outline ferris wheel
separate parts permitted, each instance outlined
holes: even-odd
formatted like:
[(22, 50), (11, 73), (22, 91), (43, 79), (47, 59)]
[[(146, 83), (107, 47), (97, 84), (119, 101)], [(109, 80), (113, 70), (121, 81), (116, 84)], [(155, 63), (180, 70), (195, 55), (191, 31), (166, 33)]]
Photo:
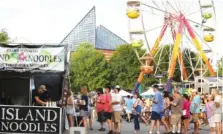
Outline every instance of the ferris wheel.
[[(169, 82), (173, 79), (175, 71), (179, 70), (181, 74), (181, 81), (187, 80), (196, 76), (199, 70), (199, 75), (205, 75), (208, 71), (211, 76), (215, 76), (215, 72), (212, 66), (212, 62), (214, 53), (212, 49), (212, 45), (215, 45), (216, 23), (216, 17), (214, 4), (213, 0), (140, 0), (127, 0), (127, 12), (129, 27), (129, 34), (132, 47), (133, 47), (141, 65), (141, 72), (134, 89), (135, 91), (142, 81), (145, 74), (151, 74), (156, 75), (160, 73), (167, 73)], [(138, 50), (142, 48), (146, 49), (146, 52), (141, 56)], [(164, 71), (162, 66), (169, 66)], [(192, 56), (192, 52), (196, 54)], [(170, 60), (162, 60), (168, 58)], [(187, 72), (189, 68), (191, 71)], [(198, 60), (193, 60), (197, 58)]]

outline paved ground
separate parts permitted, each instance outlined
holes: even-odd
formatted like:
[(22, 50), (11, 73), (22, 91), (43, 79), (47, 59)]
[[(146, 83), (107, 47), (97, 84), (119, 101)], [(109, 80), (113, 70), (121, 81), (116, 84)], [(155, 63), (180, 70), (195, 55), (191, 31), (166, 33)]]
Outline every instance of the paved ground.
[[(121, 133), (124, 134), (133, 134), (134, 132), (134, 128), (133, 123), (131, 123), (123, 122), (121, 128)], [(93, 131), (89, 131), (89, 134), (107, 134), (107, 131), (105, 132), (99, 132), (98, 129), (100, 127), (99, 123), (95, 122), (94, 121), (93, 126), (94, 130)], [(148, 134), (148, 132), (149, 126), (145, 126), (144, 124), (141, 124), (141, 130), (140, 134)], [(209, 134), (209, 127), (207, 126), (203, 126), (201, 127), (202, 129), (200, 130), (200, 134)], [(191, 126), (191, 128), (189, 132), (189, 134), (192, 134), (193, 130), (193, 125), (191, 124), (190, 128)], [(161, 134), (165, 133), (164, 132), (164, 128), (162, 125), (161, 130)], [(107, 127), (105, 128), (107, 129)]]

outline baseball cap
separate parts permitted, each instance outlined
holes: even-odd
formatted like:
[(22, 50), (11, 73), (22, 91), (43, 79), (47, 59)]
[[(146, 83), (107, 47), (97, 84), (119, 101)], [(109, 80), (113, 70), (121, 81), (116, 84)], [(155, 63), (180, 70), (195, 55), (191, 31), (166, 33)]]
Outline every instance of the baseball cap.
[(117, 85), (116, 84), (115, 89), (120, 89), (120, 87), (121, 86)]
[(40, 87), (38, 87), (44, 91), (46, 91), (46, 86), (44, 85), (40, 85)]
[(197, 89), (194, 89), (191, 91), (196, 93), (197, 91)]

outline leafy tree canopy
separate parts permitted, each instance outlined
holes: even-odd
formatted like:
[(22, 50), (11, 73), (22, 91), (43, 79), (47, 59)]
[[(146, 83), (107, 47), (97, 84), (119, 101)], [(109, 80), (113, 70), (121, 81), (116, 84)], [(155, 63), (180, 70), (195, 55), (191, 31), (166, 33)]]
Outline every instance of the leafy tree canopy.
[(223, 56), (218, 62), (217, 64), (218, 70), (218, 75), (223, 77)]
[(76, 51), (72, 53), (71, 62), (71, 68), (70, 66), (71, 74), (71, 81), (73, 90), (78, 91), (80, 90), (80, 87), (85, 86), (86, 86), (91, 90), (93, 90), (100, 87), (104, 87), (108, 82), (109, 73), (107, 67), (107, 63), (103, 54), (95, 49), (92, 44), (86, 43), (82, 43), (84, 44), (80, 44)]
[[(131, 45), (127, 45), (123, 44), (125, 45), (120, 45), (113, 54), (110, 60), (109, 64), (109, 68), (111, 76), (110, 78), (112, 86), (113, 85), (120, 85), (122, 88), (127, 89), (132, 89), (140, 73), (140, 67), (141, 65), (135, 54), (134, 50)], [(152, 80), (146, 80), (143, 83), (144, 86), (147, 82), (149, 83), (153, 83)], [(139, 53), (141, 55), (145, 53), (145, 50), (137, 50)]]
[(7, 43), (9, 39), (8, 33), (7, 33), (4, 29), (0, 31), (0, 42), (5, 43)]

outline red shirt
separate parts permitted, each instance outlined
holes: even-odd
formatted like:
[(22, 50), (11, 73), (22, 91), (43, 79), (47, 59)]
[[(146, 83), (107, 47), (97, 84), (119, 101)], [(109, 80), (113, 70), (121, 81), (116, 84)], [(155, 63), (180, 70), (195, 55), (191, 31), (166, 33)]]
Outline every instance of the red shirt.
[(104, 103), (99, 103), (98, 100), (100, 100), (100, 102), (105, 102), (106, 100), (105, 94), (104, 96), (103, 94), (99, 96), (96, 98), (96, 111), (98, 112), (102, 112), (100, 111), (104, 110)]
[(112, 102), (112, 98), (111, 94), (107, 94), (109, 95), (105, 95), (106, 100), (104, 106), (104, 111), (107, 112), (111, 113), (113, 111), (112, 106), (111, 104), (110, 106), (111, 100)]

